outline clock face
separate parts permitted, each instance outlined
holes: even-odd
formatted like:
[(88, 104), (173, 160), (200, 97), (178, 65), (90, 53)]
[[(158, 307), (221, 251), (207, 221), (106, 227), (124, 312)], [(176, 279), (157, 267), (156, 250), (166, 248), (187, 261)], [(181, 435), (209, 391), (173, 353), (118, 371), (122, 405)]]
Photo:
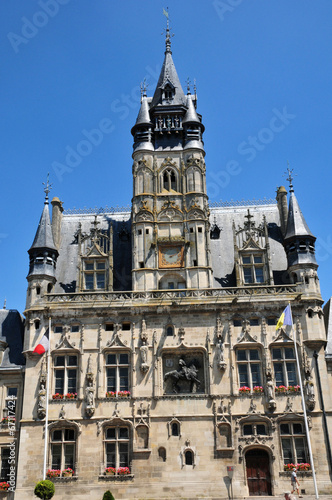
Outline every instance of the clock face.
[(172, 247), (168, 246), (169, 247), (164, 247), (159, 249), (159, 267), (183, 267), (182, 259), (183, 261), (183, 247), (177, 246)]

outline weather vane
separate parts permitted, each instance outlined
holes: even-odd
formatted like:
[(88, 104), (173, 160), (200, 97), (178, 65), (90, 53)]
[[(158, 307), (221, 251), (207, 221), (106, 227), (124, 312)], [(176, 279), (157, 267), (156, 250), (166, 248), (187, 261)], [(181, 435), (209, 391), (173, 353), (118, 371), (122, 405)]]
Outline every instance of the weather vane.
[(144, 78), (143, 83), (142, 81), (140, 85), (141, 93), (141, 99), (144, 95), (146, 97), (147, 93), (146, 95), (146, 89), (147, 91), (148, 84), (146, 80), (146, 78)]
[(45, 183), (43, 182), (42, 184), (45, 186), (44, 191), (46, 196), (45, 198), (47, 202), (48, 200), (48, 195), (50, 191), (52, 188), (52, 184), (49, 183), (49, 172), (47, 175), (47, 182)]
[[(284, 173), (284, 175), (287, 175), (288, 173), (288, 176), (286, 180), (289, 182), (290, 192), (294, 192), (293, 184), (292, 182), (294, 178), (294, 177), (293, 173), (294, 169), (290, 169), (289, 161), (287, 161), (287, 172)], [(297, 175), (296, 173), (295, 175)]]

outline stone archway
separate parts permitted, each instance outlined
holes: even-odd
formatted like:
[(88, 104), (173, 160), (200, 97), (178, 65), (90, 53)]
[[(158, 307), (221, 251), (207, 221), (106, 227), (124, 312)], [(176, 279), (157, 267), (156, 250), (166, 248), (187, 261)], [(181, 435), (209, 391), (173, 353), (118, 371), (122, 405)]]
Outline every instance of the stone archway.
[(270, 458), (268, 452), (262, 449), (255, 448), (247, 451), (245, 455), (246, 468), (248, 488), (250, 496), (265, 496), (272, 495), (270, 467)]

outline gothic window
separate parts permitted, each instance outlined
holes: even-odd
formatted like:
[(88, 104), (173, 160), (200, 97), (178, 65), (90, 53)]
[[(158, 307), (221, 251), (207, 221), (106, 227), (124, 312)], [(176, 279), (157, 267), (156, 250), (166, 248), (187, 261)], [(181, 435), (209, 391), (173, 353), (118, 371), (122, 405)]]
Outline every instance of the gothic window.
[(166, 328), (166, 335), (169, 336), (173, 336), (174, 334), (174, 329), (173, 325), (168, 325)]
[(177, 422), (173, 422), (171, 425), (171, 432), (172, 436), (179, 436), (179, 424)]
[(108, 353), (106, 356), (106, 370), (107, 392), (112, 392), (129, 391), (129, 353), (125, 352), (118, 352), (116, 353)]
[(261, 386), (261, 366), (260, 353), (258, 349), (238, 349), (236, 354), (237, 360), (239, 379), (240, 387), (248, 387), (252, 389), (256, 386)]
[(260, 284), (266, 281), (265, 275), (266, 271), (264, 269), (264, 259), (262, 253), (246, 253), (241, 253), (241, 260), (243, 276), (243, 282), (246, 284)]
[(174, 418), (172, 420), (167, 423), (168, 431), (168, 436), (169, 438), (172, 436), (177, 437), (181, 437), (181, 422), (178, 420)]
[(64, 394), (70, 393), (75, 394), (77, 391), (77, 380), (78, 362), (77, 355), (69, 355), (56, 355), (54, 361), (55, 390), (55, 393)]
[(177, 191), (177, 188), (176, 175), (173, 169), (169, 168), (164, 171), (162, 175), (163, 189), (169, 192), (172, 191)]
[(185, 464), (188, 465), (193, 465), (194, 462), (193, 457), (193, 452), (191, 450), (187, 450), (185, 453)]
[(282, 385), (287, 387), (297, 385), (296, 364), (296, 360), (294, 351), (294, 347), (281, 347), (277, 348), (272, 348), (272, 357), (274, 369), (275, 379), (276, 385), (277, 387)]
[(167, 100), (171, 100), (173, 97), (174, 93), (173, 89), (170, 85), (166, 85), (164, 91), (164, 98)]
[(253, 424), (244, 424), (243, 427), (243, 434), (244, 436), (251, 435), (263, 435), (263, 436), (268, 434), (266, 424), (262, 423), (255, 423)]
[(10, 478), (9, 479), (10, 473), (10, 451), (9, 447), (1, 447), (1, 469), (0, 480), (8, 482)]
[(105, 432), (105, 442), (104, 440), (105, 448), (105, 467), (112, 467), (117, 470), (121, 467), (129, 467), (130, 439), (130, 432), (128, 427), (124, 426), (116, 426), (112, 427), (108, 427)]
[(166, 449), (164, 447), (160, 447), (158, 450), (158, 456), (160, 461), (166, 462)]
[(107, 288), (106, 283), (106, 259), (89, 259), (83, 261), (83, 274), (84, 290), (104, 290)]
[(51, 435), (51, 447), (50, 445), (51, 453), (51, 469), (63, 470), (67, 468), (74, 469), (75, 460), (75, 456), (76, 438), (75, 430), (70, 428), (64, 428), (62, 429), (58, 429), (52, 430)]
[(291, 463), (295, 464), (300, 463), (307, 463), (308, 459), (307, 451), (307, 447), (305, 433), (303, 423), (297, 422), (298, 423), (290, 422), (280, 423), (280, 432), (282, 449), (284, 464), (288, 464)]

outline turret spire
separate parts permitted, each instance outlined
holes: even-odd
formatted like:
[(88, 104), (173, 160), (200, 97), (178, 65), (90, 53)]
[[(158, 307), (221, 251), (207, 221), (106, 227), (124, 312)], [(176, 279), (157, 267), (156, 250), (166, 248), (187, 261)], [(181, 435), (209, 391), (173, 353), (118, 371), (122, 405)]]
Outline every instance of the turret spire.
[(165, 41), (166, 45), (166, 49), (165, 54), (168, 53), (172, 54), (171, 49), (171, 37), (175, 36), (172, 34), (171, 33), (169, 25), (169, 15), (168, 8), (167, 6), (167, 10), (163, 9), (163, 13), (165, 16), (167, 20), (166, 23), (166, 31), (165, 29), (166, 35), (166, 39)]

